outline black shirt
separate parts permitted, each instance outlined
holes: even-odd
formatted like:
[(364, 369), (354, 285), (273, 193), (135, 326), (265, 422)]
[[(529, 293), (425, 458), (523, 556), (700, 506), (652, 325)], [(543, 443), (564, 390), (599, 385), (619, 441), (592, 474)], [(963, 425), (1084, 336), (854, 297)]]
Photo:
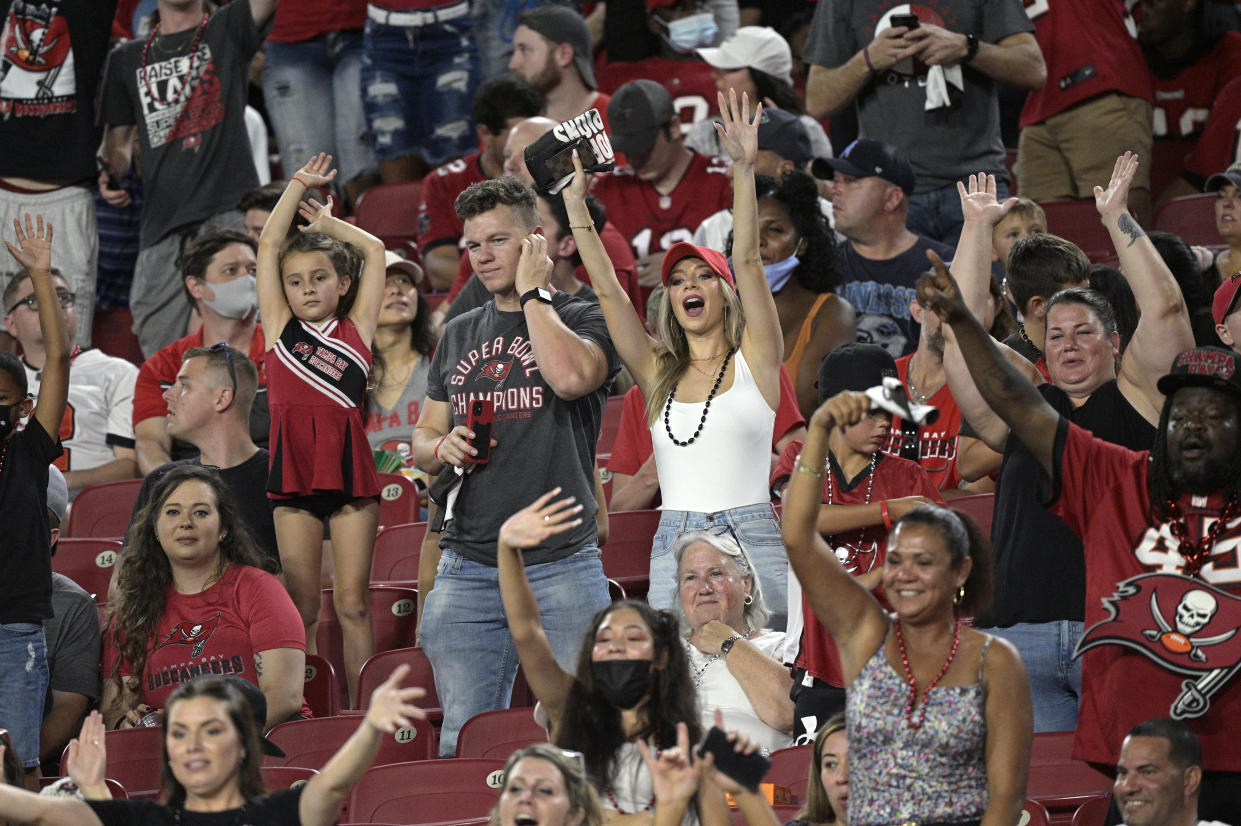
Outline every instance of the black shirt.
[(132, 800), (86, 801), (104, 826), (300, 826), (298, 807), (303, 786), (293, 789), (280, 790), (248, 803), (243, 808), (209, 813), (177, 810), (148, 799)]

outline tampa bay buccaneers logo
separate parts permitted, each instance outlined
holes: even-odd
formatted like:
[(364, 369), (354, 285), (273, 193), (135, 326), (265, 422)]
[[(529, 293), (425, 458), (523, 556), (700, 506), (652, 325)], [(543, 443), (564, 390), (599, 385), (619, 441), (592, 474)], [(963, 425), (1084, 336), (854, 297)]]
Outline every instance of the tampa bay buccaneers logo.
[(479, 371), (479, 377), (501, 383), (506, 379), (511, 369), (512, 365), (512, 361), (501, 361), (496, 358), (484, 364)]
[(293, 355), (301, 357), (303, 361), (307, 360), (314, 352), (313, 348), (308, 342), (297, 342), (292, 349)]
[(194, 622), (184, 621), (177, 624), (155, 650), (174, 645), (188, 645), (192, 647), (190, 654), (194, 657), (201, 656), (205, 643), (211, 638), (221, 619), (221, 612), (217, 611), (214, 617), (204, 622)]
[(1191, 677), (1183, 682), (1181, 692), (1171, 705), (1170, 716), (1177, 719), (1198, 718), (1208, 713), (1211, 696), (1227, 683), (1241, 668), (1241, 599), (1201, 581), (1178, 575), (1157, 573), (1140, 575), (1118, 583), (1115, 593), (1102, 601), (1111, 616), (1088, 629), (1077, 645), (1075, 657), (1098, 645), (1119, 645), (1138, 651), (1168, 670)]

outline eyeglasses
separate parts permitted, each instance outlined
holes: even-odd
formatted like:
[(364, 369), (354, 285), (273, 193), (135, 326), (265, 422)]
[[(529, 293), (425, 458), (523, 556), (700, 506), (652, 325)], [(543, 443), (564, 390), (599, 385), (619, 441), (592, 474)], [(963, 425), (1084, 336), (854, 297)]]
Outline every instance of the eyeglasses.
[(226, 357), (226, 362), (232, 386), (233, 396), (236, 397), (238, 386), (236, 374), (231, 349), (226, 342), (221, 342), (210, 347), (208, 351), (212, 353), (223, 352)]
[[(23, 305), (27, 306), (30, 310), (38, 312), (38, 300), (36, 295), (33, 293), (24, 298), (20, 299), (9, 308), (5, 313), (10, 314)], [(57, 289), (56, 294), (60, 307), (67, 309), (74, 306), (76, 294), (72, 292)]]

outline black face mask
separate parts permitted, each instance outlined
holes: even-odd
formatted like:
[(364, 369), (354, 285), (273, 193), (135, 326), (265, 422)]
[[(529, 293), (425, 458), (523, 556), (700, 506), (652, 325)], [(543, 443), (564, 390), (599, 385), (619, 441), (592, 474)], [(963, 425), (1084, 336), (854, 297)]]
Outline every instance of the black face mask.
[(20, 418), (18, 414), (19, 404), (6, 407), (0, 407), (0, 440), (4, 440), (11, 434)]
[(618, 660), (596, 661), (592, 663), (592, 675), (599, 691), (609, 703), (620, 709), (634, 708), (648, 691), (653, 680), (652, 659), (635, 659), (633, 660)]

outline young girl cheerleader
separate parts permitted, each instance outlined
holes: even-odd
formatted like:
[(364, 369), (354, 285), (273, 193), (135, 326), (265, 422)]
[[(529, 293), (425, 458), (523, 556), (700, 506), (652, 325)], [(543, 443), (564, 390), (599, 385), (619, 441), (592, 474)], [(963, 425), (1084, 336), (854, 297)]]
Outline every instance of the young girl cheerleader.
[[(378, 517), (378, 478), (360, 413), (372, 360), (371, 347), (385, 287), (384, 245), (376, 237), (331, 215), (331, 201), (300, 203), (306, 190), (328, 185), (336, 175), (330, 156), (320, 153), (295, 174), (264, 227), (259, 243), (257, 274), (260, 312), (266, 333), (268, 388), (271, 419), (269, 496), (274, 502), (274, 522), (287, 587), (306, 625), (307, 650), (313, 653), (320, 606), (320, 576), (324, 518), (329, 518), (336, 575), (333, 606), (340, 621), (350, 702), (356, 703), (358, 674), (364, 661), (375, 652), (369, 608), (369, 575)], [(311, 223), (282, 250), (288, 228), (299, 211)]]

